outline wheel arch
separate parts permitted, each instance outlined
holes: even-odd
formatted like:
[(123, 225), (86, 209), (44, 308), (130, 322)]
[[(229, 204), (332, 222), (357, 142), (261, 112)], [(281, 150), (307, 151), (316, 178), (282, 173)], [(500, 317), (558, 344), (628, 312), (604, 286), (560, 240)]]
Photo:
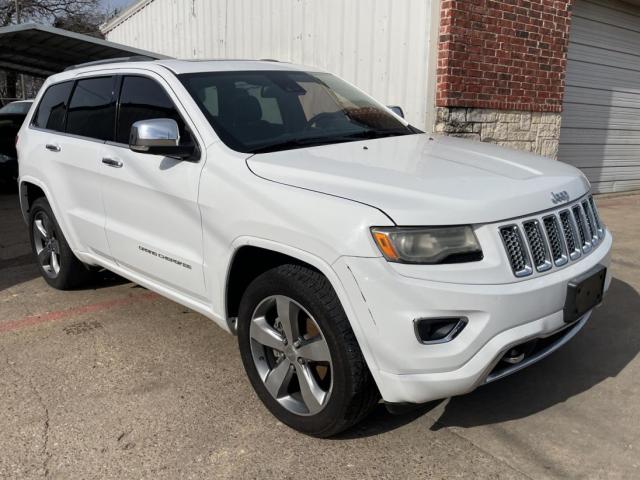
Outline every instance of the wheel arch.
[[(242, 237), (233, 242), (223, 294), (225, 316), (230, 330), (235, 333), (235, 322), (237, 314), (237, 307), (243, 291), (239, 293), (235, 293), (238, 297), (237, 304), (230, 303), (230, 282), (237, 260), (242, 259), (238, 254), (244, 255), (251, 254), (265, 253), (281, 260), (306, 266), (319, 272), (325, 276), (333, 288), (343, 308), (358, 342), (368, 367), (377, 383), (379, 378), (377, 363), (367, 341), (362, 327), (359, 322), (354, 308), (350, 302), (347, 291), (336, 272), (328, 262), (312, 253), (293, 247), (268, 240), (251, 237)], [(246, 289), (251, 280), (246, 281), (242, 283)], [(254, 250), (244, 250), (249, 248)], [(336, 260), (340, 257), (336, 256)]]
[(280, 249), (252, 244), (241, 244), (234, 250), (229, 263), (225, 285), (225, 311), (227, 318), (231, 319), (237, 317), (241, 297), (250, 283), (261, 274), (280, 265), (288, 263), (302, 265), (326, 275), (317, 265), (318, 262), (310, 262), (291, 252), (284, 252)]
[(21, 179), (19, 186), (19, 196), (22, 215), (26, 223), (28, 223), (31, 206), (36, 199), (43, 197), (51, 204), (49, 197), (47, 194), (46, 187), (39, 182), (33, 179)]
[(19, 195), (21, 210), (25, 223), (29, 224), (29, 219), (31, 206), (37, 198), (45, 198), (52, 210), (57, 223), (70, 246), (75, 254), (76, 248), (75, 237), (71, 235), (70, 229), (67, 224), (67, 220), (63, 214), (63, 211), (59, 208), (53, 196), (45, 184), (38, 179), (33, 177), (21, 176), (19, 183)]

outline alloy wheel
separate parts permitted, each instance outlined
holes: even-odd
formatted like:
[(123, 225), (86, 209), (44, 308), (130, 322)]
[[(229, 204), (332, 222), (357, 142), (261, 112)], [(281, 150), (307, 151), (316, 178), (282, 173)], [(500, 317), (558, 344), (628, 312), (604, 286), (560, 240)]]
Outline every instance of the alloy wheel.
[(34, 244), (39, 264), (47, 276), (54, 279), (60, 273), (60, 244), (56, 238), (53, 223), (49, 216), (44, 211), (36, 212), (33, 223), (33, 232)]
[(298, 415), (315, 415), (324, 409), (330, 397), (333, 385), (331, 356), (327, 342), (318, 324), (305, 308), (291, 298), (279, 294), (262, 300), (254, 311), (250, 326), (251, 351), (254, 363), (259, 375), (270, 394), (287, 410)]

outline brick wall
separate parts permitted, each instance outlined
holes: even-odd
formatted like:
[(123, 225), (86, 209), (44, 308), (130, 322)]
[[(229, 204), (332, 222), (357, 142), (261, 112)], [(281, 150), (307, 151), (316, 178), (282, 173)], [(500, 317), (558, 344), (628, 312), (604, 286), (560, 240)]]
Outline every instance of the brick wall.
[[(555, 157), (560, 133), (560, 114), (562, 107), (572, 4), (573, 0), (442, 0), (437, 75), (436, 104), (438, 113), (435, 127), (436, 131), (492, 142)], [(531, 122), (531, 112), (549, 112), (544, 123)], [(478, 118), (491, 120), (477, 122)]]
[(562, 104), (571, 7), (573, 1), (545, 0), (443, 0), (441, 6), (441, 18), (437, 80), (437, 106), (449, 107), (458, 106), (512, 110), (551, 111), (560, 112)]

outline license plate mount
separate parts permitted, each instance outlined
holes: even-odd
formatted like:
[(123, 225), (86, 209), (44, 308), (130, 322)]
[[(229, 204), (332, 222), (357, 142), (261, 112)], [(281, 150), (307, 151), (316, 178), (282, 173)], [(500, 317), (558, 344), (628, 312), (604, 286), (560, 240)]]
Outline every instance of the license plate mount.
[(577, 278), (570, 281), (567, 288), (567, 292), (564, 309), (564, 321), (567, 323), (573, 323), (602, 302), (607, 269), (603, 266), (599, 265)]

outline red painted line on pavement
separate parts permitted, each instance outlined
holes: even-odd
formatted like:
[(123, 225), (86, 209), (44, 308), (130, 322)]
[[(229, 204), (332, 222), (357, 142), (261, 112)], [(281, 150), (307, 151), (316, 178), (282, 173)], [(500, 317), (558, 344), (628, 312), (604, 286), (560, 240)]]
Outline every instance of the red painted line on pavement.
[(91, 304), (47, 313), (26, 316), (20, 319), (0, 324), (0, 334), (12, 331), (20, 330), (24, 328), (45, 323), (59, 320), (83, 314), (103, 311), (145, 300), (151, 300), (160, 296), (152, 292)]

